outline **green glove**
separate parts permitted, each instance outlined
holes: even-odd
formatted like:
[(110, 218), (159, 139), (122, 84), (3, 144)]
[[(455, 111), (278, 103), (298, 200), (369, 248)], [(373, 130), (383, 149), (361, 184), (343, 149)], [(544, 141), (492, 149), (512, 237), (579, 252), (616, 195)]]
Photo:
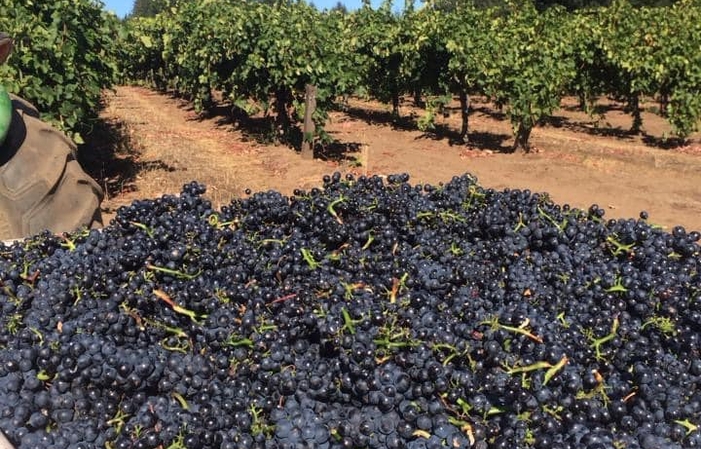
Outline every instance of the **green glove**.
[(7, 137), (12, 119), (12, 102), (7, 91), (4, 86), (0, 85), (0, 145), (2, 145)]
[[(7, 137), (12, 119), (12, 110), (13, 112), (12, 102), (4, 86), (0, 85), (0, 145), (2, 145)], [(6, 61), (13, 49), (13, 42), (10, 36), (4, 32), (0, 32), (0, 64), (2, 64)]]

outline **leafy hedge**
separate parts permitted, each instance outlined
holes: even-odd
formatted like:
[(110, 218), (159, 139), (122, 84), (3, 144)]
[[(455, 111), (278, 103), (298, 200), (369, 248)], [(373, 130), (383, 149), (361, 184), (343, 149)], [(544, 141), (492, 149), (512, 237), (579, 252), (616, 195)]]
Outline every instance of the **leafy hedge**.
[[(316, 83), (320, 90), (318, 110), (325, 111), (339, 96), (363, 92), (391, 105), (397, 114), (400, 95), (427, 96), (427, 116), (419, 123), (422, 128), (431, 129), (436, 112), (455, 96), (460, 97), (462, 118), (461, 140), (468, 142), (469, 95), (485, 95), (504, 108), (514, 130), (514, 148), (528, 149), (529, 133), (557, 110), (563, 95), (577, 95), (585, 108), (604, 95), (624, 102), (633, 119), (632, 132), (642, 131), (641, 99), (659, 98), (662, 114), (669, 120), (674, 134), (683, 139), (700, 128), (701, 98), (697, 93), (701, 78), (701, 0), (683, 0), (668, 8), (635, 8), (626, 0), (616, 0), (611, 6), (570, 12), (558, 7), (539, 12), (532, 2), (509, 2), (500, 8), (478, 9), (468, 3), (448, 12), (429, 7), (414, 8), (409, 1), (402, 14), (393, 13), (390, 0), (375, 10), (367, 4), (353, 13), (320, 12), (302, 3), (282, 1), (272, 4), (250, 1), (211, 0), (206, 2), (181, 2), (154, 18), (129, 21), (123, 70), (126, 80), (146, 82), (158, 88), (167, 88), (193, 100), (197, 109), (207, 109), (213, 88), (238, 105), (256, 105), (276, 113), (279, 124), (296, 123), (298, 116), (287, 117), (288, 111), (298, 111), (305, 83)], [(317, 117), (318, 131), (323, 123), (323, 113)]]
[(358, 54), (347, 23), (340, 13), (323, 13), (304, 3), (279, 2), (273, 5), (252, 1), (231, 2), (214, 0), (206, 2), (182, 2), (153, 18), (132, 18), (124, 25), (128, 33), (123, 45), (126, 56), (122, 61), (122, 73), (128, 82), (145, 81), (158, 89), (169, 89), (192, 100), (197, 110), (207, 109), (212, 103), (211, 90), (220, 91), (239, 108), (248, 112), (263, 111), (271, 120), (272, 130), (280, 132), (283, 137), (301, 142), (299, 124), (303, 116), (305, 84), (312, 83), (318, 88), (315, 120), (320, 128), (326, 118), (326, 112), (337, 96), (354, 91), (360, 82), (359, 68), (366, 64)]
[(53, 123), (80, 143), (80, 132), (88, 130), (99, 109), (102, 89), (111, 87), (116, 79), (119, 50), (117, 39), (120, 26), (118, 18), (106, 11), (100, 2), (93, 0), (57, 0), (48, 2), (31, 0), (0, 0), (0, 30), (8, 33), (14, 38), (15, 46), (12, 56), (0, 69), (0, 81), (10, 91), (34, 103), (43, 114), (42, 118)]

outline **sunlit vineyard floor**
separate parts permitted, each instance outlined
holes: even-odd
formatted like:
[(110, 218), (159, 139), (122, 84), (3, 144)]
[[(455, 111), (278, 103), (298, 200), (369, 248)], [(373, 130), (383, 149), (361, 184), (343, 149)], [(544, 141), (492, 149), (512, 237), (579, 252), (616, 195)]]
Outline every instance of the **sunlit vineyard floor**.
[(652, 222), (668, 227), (679, 224), (701, 231), (701, 136), (697, 133), (685, 147), (665, 149), (663, 138), (671, 132), (664, 120), (649, 112), (644, 113), (643, 136), (628, 136), (631, 119), (614, 105), (603, 104), (605, 115), (591, 118), (567, 104), (550, 123), (535, 129), (531, 138), (536, 151), (529, 154), (507, 154), (511, 142), (509, 121), (489, 105), (477, 101), (470, 117), (471, 146), (455, 145), (451, 141), (460, 125), (458, 109), (449, 110), (448, 117), (437, 119), (438, 132), (425, 134), (416, 128), (415, 121), (424, 112), (408, 103), (401, 105), (401, 121), (394, 123), (386, 105), (352, 99), (346, 112), (334, 112), (327, 129), (339, 143), (324, 148), (321, 159), (305, 160), (286, 146), (260, 144), (236, 127), (226, 115), (200, 118), (185, 101), (142, 88), (121, 86), (106, 95), (106, 107), (102, 115), (111, 133), (121, 134), (124, 139), (106, 139), (101, 150), (87, 156), (90, 173), (97, 177), (107, 192), (102, 211), (109, 220), (118, 207), (138, 198), (152, 198), (167, 193), (177, 193), (185, 182), (197, 180), (207, 184), (209, 197), (218, 208), (249, 188), (253, 191), (273, 189), (289, 194), (297, 187), (308, 188), (321, 184), (322, 175), (335, 171), (375, 174), (410, 173), (413, 183), (438, 183), (465, 172), (474, 173), (483, 185), (500, 189), (507, 187), (549, 192), (554, 201), (584, 208), (594, 203), (606, 208), (608, 217), (637, 217), (640, 210), (648, 210)]

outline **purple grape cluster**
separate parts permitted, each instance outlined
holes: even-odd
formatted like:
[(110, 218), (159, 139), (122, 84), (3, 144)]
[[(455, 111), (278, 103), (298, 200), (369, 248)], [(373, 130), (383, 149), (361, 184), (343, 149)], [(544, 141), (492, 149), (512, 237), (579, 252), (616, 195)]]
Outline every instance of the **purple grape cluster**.
[(204, 197), (205, 187), (193, 181), (179, 195), (139, 201), (121, 209), (107, 228), (56, 237), (46, 233), (0, 248), (0, 428), (17, 448), (197, 449), (202, 448), (507, 448), (618, 449), (687, 448), (701, 446), (701, 259), (698, 234), (676, 226), (670, 234), (650, 224), (645, 212), (637, 219), (607, 220), (598, 205), (585, 210), (555, 204), (545, 195), (522, 190), (486, 190), (467, 174), (438, 185), (412, 185), (404, 173), (383, 178), (334, 175), (324, 177), (324, 186), (286, 196), (273, 191), (255, 193), (215, 211)]

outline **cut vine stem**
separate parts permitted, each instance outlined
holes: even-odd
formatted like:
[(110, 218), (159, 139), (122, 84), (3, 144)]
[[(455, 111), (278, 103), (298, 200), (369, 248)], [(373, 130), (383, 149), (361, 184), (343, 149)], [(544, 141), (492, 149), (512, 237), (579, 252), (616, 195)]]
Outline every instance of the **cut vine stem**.
[(189, 317), (192, 321), (197, 322), (201, 318), (206, 318), (206, 315), (200, 315), (199, 318), (197, 313), (193, 311), (180, 306), (176, 304), (174, 300), (165, 292), (158, 289), (154, 289), (153, 293), (157, 298), (161, 300), (167, 304), (177, 313)]
[(538, 343), (543, 343), (543, 338), (533, 333), (526, 329), (529, 324), (529, 320), (527, 319), (518, 327), (506, 325), (499, 323), (497, 318), (493, 319), (482, 322), (482, 324), (490, 325), (494, 329), (501, 329), (510, 332), (517, 333), (523, 335), (532, 340)]
[(297, 294), (296, 293), (292, 293), (278, 298), (268, 303), (270, 305), (285, 302), (292, 299), (296, 298)]
[(601, 345), (609, 341), (613, 340), (616, 336), (620, 323), (618, 316), (616, 316), (613, 321), (611, 328), (610, 333), (602, 337), (597, 339), (591, 337), (593, 347), (595, 349), (597, 361), (603, 359), (601, 352)]

